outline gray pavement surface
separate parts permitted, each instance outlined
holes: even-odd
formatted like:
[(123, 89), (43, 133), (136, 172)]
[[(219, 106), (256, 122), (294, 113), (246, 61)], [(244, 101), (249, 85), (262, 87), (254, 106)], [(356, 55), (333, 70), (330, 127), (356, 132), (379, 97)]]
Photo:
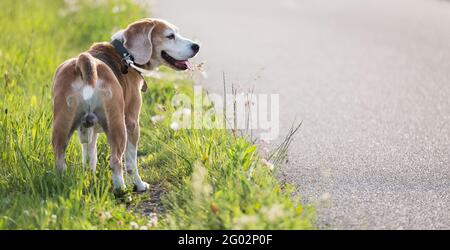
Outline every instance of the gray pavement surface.
[(257, 93), (276, 93), (280, 95), (280, 115), (281, 135), (285, 134), (295, 118), (304, 122), (289, 152), (289, 163), (283, 167), (281, 176), (296, 186), (303, 199), (317, 205), (319, 228), (329, 229), (450, 229), (450, 2), (442, 0), (306, 0), (300, 1), (288, 0), (272, 1), (266, 0), (222, 1), (200, 0), (159, 0), (152, 7), (153, 16), (164, 18), (179, 26), (184, 35), (198, 39), (202, 44), (199, 61), (206, 61), (209, 78), (201, 82), (211, 92), (222, 93), (221, 74), (225, 71), (229, 82), (237, 83), (245, 89), (254, 86)]

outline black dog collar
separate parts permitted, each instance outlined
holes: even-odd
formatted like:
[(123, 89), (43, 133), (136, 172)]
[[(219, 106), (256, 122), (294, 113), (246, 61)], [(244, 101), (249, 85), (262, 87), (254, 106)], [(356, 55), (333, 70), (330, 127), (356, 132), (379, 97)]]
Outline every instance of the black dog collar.
[[(122, 74), (127, 74), (129, 66), (134, 65), (136, 65), (134, 61), (134, 58), (123, 45), (122, 41), (118, 40), (119, 39), (115, 39), (109, 43), (114, 47), (116, 51), (120, 56), (124, 64), (121, 70)], [(142, 76), (143, 80), (143, 85), (141, 90), (144, 92), (147, 90), (147, 84), (143, 76), (140, 74)]]
[(124, 46), (122, 42), (120, 40), (116, 39), (115, 38), (112, 42), (111, 40), (111, 45), (114, 47), (116, 51), (120, 56), (125, 65), (124, 66), (121, 71), (122, 71), (123, 74), (127, 74), (128, 72), (128, 66), (131, 66), (129, 65), (134, 64), (134, 59), (133, 57)]

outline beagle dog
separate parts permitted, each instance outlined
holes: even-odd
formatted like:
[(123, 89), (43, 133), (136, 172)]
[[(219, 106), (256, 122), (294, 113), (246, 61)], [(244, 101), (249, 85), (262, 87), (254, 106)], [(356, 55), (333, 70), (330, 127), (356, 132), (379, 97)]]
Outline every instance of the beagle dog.
[(145, 73), (161, 65), (165, 65), (173, 69), (182, 71), (190, 68), (189, 59), (195, 56), (199, 50), (199, 45), (191, 40), (183, 37), (178, 33), (178, 28), (164, 20), (147, 18), (132, 23), (125, 29), (120, 31), (113, 35), (111, 43), (94, 43), (88, 51), (82, 53), (76, 58), (69, 59), (59, 66), (53, 79), (53, 119), (52, 142), (58, 172), (63, 172), (66, 168), (64, 160), (66, 148), (73, 132), (77, 130), (82, 146), (82, 163), (84, 169), (88, 163), (91, 170), (95, 172), (97, 160), (97, 152), (96, 145), (98, 133), (103, 132), (107, 135), (109, 145), (111, 150), (110, 165), (114, 190), (122, 190), (126, 188), (123, 175), (123, 157), (125, 153), (125, 164), (128, 175), (132, 178), (137, 191), (142, 192), (149, 189), (149, 184), (143, 181), (139, 174), (137, 166), (137, 149), (139, 137), (139, 117), (141, 105), (141, 90), (146, 91), (146, 85), (141, 73)]

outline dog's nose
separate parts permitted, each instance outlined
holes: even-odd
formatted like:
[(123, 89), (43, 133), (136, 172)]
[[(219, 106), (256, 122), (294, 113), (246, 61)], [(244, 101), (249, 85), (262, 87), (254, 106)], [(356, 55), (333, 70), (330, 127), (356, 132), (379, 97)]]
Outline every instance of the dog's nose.
[(200, 47), (198, 44), (194, 43), (191, 45), (191, 49), (195, 52), (193, 53), (197, 53), (199, 51)]

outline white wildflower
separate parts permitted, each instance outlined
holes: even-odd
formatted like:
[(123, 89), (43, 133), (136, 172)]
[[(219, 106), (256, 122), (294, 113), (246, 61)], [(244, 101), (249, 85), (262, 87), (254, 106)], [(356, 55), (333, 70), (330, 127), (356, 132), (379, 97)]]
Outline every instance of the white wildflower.
[(146, 226), (142, 226), (138, 229), (143, 230), (148, 230), (148, 227)]
[(107, 211), (107, 212), (104, 213), (106, 219), (111, 219), (112, 217), (111, 213)]
[(154, 115), (156, 116), (152, 116), (151, 119), (152, 123), (153, 123), (155, 124), (164, 120), (165, 116), (161, 115)]
[(265, 207), (260, 210), (266, 215), (266, 216), (268, 220), (273, 222), (279, 218), (283, 217), (285, 213), (283, 209), (283, 205), (281, 204), (275, 204), (270, 207), (269, 208)]
[(254, 225), (258, 223), (258, 217), (254, 215), (244, 215), (234, 220), (234, 224), (233, 228), (237, 229), (238, 230), (249, 229), (253, 227), (254, 227)]
[(139, 225), (135, 222), (130, 222), (131, 229), (134, 229), (135, 230), (139, 228)]
[(158, 215), (155, 213), (150, 213), (150, 221), (147, 225), (147, 226), (152, 227), (156, 227), (157, 224), (158, 226)]
[(126, 10), (126, 6), (124, 5), (117, 5), (112, 8), (112, 13), (117, 13), (122, 12)]
[(53, 214), (52, 214), (50, 218), (50, 220), (52, 223), (56, 223), (57, 221), (57, 215)]
[[(99, 212), (98, 216), (100, 221), (103, 222), (108, 219), (109, 219), (107, 214), (105, 214), (109, 212)], [(109, 215), (110, 216), (111, 216), (110, 212)]]
[(265, 166), (269, 168), (269, 170), (273, 171), (275, 167), (274, 166), (274, 165), (265, 159), (262, 159), (261, 161)]
[(150, 213), (149, 215), (150, 219), (149, 223), (146, 225), (150, 228), (153, 228), (157, 226), (158, 220), (157, 214), (155, 213)]
[(180, 126), (178, 122), (173, 122), (170, 124), (170, 128), (174, 130), (175, 131), (179, 130), (180, 128)]

